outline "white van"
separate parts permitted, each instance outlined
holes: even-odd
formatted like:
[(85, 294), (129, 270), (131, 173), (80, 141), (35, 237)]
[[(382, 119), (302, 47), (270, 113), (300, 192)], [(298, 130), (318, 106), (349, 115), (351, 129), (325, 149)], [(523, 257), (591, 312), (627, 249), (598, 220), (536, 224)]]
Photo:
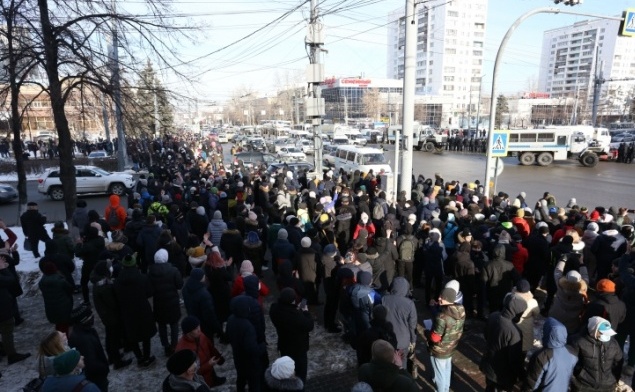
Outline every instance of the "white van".
[(385, 159), (384, 151), (380, 149), (352, 146), (339, 146), (335, 155), (335, 165), (336, 169), (342, 168), (346, 171), (353, 171), (358, 170), (361, 172), (368, 173), (371, 169), (375, 175), (379, 173), (383, 170), (386, 173), (391, 173), (392, 171), (390, 166)]

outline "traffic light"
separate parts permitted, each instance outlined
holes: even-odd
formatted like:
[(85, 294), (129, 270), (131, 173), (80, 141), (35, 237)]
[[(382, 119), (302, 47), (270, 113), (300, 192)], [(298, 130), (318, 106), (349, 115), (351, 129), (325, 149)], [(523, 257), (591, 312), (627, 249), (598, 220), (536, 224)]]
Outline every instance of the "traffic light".
[(564, 3), (564, 5), (575, 6), (575, 5), (579, 5), (583, 3), (583, 0), (554, 0), (554, 2), (555, 4)]

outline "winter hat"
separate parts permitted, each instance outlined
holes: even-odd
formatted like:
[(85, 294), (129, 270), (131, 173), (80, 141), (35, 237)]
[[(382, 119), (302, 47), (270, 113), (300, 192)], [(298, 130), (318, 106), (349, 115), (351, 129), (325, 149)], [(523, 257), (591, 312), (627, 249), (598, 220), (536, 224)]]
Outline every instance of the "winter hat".
[(181, 322), (181, 327), (183, 335), (187, 334), (191, 332), (197, 328), (199, 325), (200, 327), (200, 322), (198, 318), (194, 316), (186, 316)]
[(568, 272), (566, 276), (567, 281), (572, 282), (574, 283), (579, 282), (583, 279), (582, 278), (579, 272), (575, 270), (572, 270)]
[(193, 351), (188, 349), (184, 349), (176, 352), (169, 358), (166, 364), (167, 369), (171, 374), (176, 375), (180, 375), (185, 373), (194, 364), (197, 359), (197, 354)]
[(518, 281), (516, 285), (516, 291), (520, 293), (526, 293), (530, 291), (530, 285), (528, 281), (524, 279), (522, 279)]
[(85, 324), (89, 323), (94, 320), (93, 313), (88, 303), (84, 302), (77, 307), (72, 309), (70, 317), (73, 324)]
[(457, 293), (454, 289), (445, 287), (441, 292), (439, 296), (439, 298), (445, 301), (450, 303), (454, 303), (456, 301)]
[(216, 210), (218, 211), (215, 211), (213, 215), (213, 219), (222, 219), (222, 214), (220, 210)]
[(363, 212), (361, 215), (361, 219), (364, 223), (368, 222), (368, 219), (369, 217), (367, 213)]
[(111, 277), (110, 268), (110, 264), (107, 260), (102, 260), (97, 263), (94, 268), (94, 272), (96, 276), (104, 278), (109, 278)]
[(292, 226), (298, 226), (300, 222), (298, 218), (294, 216), (290, 219), (289, 220), (289, 225)]
[(372, 275), (369, 271), (360, 270), (357, 274), (357, 280), (361, 285), (368, 286), (371, 284), (372, 280)]
[(408, 221), (411, 225), (415, 223), (416, 219), (416, 215), (414, 214), (409, 214), (408, 217)]
[(337, 248), (332, 244), (328, 244), (324, 249), (323, 251), (324, 255), (331, 257), (335, 256), (337, 253)]
[(387, 317), (387, 308), (384, 306), (380, 304), (373, 307), (372, 313), (372, 317), (374, 320), (378, 320), (385, 321)]
[(136, 254), (136, 253), (132, 255), (126, 255), (123, 259), (121, 263), (124, 267), (134, 267), (137, 265)]
[(309, 198), (316, 198), (316, 193), (314, 191), (310, 191), (309, 194)]
[(241, 264), (239, 272), (240, 272), (241, 276), (247, 276), (253, 274), (254, 270), (253, 263), (249, 260), (244, 260)]
[(277, 359), (271, 366), (271, 374), (274, 379), (281, 380), (288, 379), (294, 376), (295, 372), (295, 362), (289, 356), (284, 356)]
[(615, 293), (616, 289), (616, 286), (614, 282), (608, 279), (604, 278), (604, 279), (599, 280), (596, 285), (596, 289), (598, 292), (609, 293)]
[(518, 209), (516, 212), (516, 216), (520, 218), (524, 218), (525, 214), (525, 213), (524, 209)]
[(372, 343), (371, 349), (372, 355), (372, 359), (378, 360), (385, 363), (392, 363), (395, 351), (393, 346), (385, 340), (379, 339)]
[(448, 288), (453, 289), (457, 294), (460, 290), (460, 283), (456, 280), (452, 280), (448, 281), (444, 287), (444, 288)]
[(599, 231), (599, 226), (596, 222), (592, 222), (588, 224), (587, 229), (588, 230), (592, 231), (596, 233)]
[(201, 281), (205, 275), (203, 269), (199, 268), (193, 268), (190, 274), (190, 279), (194, 281)]
[(63, 221), (56, 221), (54, 224), (54, 229), (65, 229), (65, 225)]
[(58, 272), (58, 270), (56, 266), (53, 262), (49, 261), (46, 261), (42, 262), (42, 259), (39, 264), (40, 269), (44, 275), (50, 275), (54, 274)]
[(360, 381), (353, 385), (352, 389), (351, 387), (351, 392), (373, 392), (372, 386), (368, 384), (368, 383)]
[(478, 203), (479, 201), (479, 197), (475, 195), (473, 195), (471, 199), (473, 203)]
[(76, 349), (72, 349), (57, 356), (53, 359), (53, 367), (55, 371), (58, 375), (65, 375), (69, 374), (74, 371), (81, 358), (81, 354)]
[(257, 232), (253, 231), (250, 231), (247, 236), (247, 243), (250, 244), (256, 244), (260, 242), (260, 240)]
[(439, 218), (440, 214), (440, 211), (437, 209), (436, 209), (431, 212), (431, 215), (434, 220), (435, 219)]
[(163, 249), (159, 249), (154, 255), (154, 262), (157, 264), (167, 263), (169, 256), (167, 250)]
[(485, 215), (481, 213), (478, 213), (474, 215), (474, 219), (477, 221), (484, 221), (485, 219)]
[(249, 211), (248, 215), (248, 219), (253, 221), (257, 221), (257, 214), (252, 211)]
[(113, 242), (122, 243), (126, 244), (128, 240), (127, 237), (122, 233), (124, 232), (120, 230), (116, 230), (111, 233), (112, 240)]
[(198, 206), (196, 209), (196, 213), (201, 216), (204, 216), (205, 214), (205, 208), (202, 206)]
[(311, 239), (309, 237), (305, 237), (301, 239), (301, 246), (304, 248), (309, 248), (311, 245)]
[(195, 247), (188, 249), (187, 254), (188, 252), (188, 256), (196, 258), (200, 257), (205, 255), (205, 250), (202, 246), (198, 246), (196, 247)]
[(277, 234), (277, 238), (280, 239), (284, 240), (288, 239), (288, 233), (286, 229), (280, 229)]
[(291, 304), (295, 302), (296, 298), (296, 294), (294, 289), (289, 287), (285, 287), (287, 288), (282, 289), (279, 296), (278, 301), (279, 303), (286, 304)]

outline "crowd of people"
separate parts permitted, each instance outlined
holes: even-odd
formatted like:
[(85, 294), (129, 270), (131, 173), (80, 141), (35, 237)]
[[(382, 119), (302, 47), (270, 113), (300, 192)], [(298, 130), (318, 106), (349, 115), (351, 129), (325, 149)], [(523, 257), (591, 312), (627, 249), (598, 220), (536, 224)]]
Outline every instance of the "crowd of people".
[[(56, 222), (50, 235), (42, 228), (46, 221), (32, 201), (20, 221), (43, 276), (39, 283), (47, 319), (56, 329), (39, 343), (38, 362), (42, 391), (82, 390), (107, 392), (110, 366), (116, 371), (133, 363), (124, 353), (132, 352), (140, 369), (153, 365), (152, 338), (158, 333), (167, 361), (167, 375), (162, 384), (163, 391), (207, 391), (228, 381), (215, 368), (226, 360), (216, 346), (230, 344), (236, 375), (236, 390), (303, 391), (308, 375), (309, 337), (318, 319), (328, 333), (340, 334), (356, 354), (360, 381), (355, 390), (412, 391), (419, 389), (412, 371), (417, 346), (427, 346), (437, 391), (449, 391), (452, 380), (452, 359), (459, 346), (466, 320), (484, 323), (486, 347), (479, 364), (489, 391), (509, 391), (519, 384), (526, 391), (612, 391), (622, 374), (632, 375), (635, 364), (634, 344), (623, 357), (624, 342), (635, 335), (634, 229), (627, 209), (596, 207), (591, 210), (571, 199), (563, 206), (548, 192), (530, 208), (524, 191), (514, 197), (502, 192), (489, 200), (478, 181), (464, 183), (435, 176), (414, 178), (412, 193), (401, 192), (393, 202), (381, 189), (380, 177), (372, 173), (327, 171), (317, 179), (282, 168), (272, 173), (263, 168), (206, 161), (177, 139), (165, 139), (155, 151), (151, 164), (125, 200), (113, 194), (103, 211), (89, 210), (81, 199), (70, 223)], [(21, 320), (16, 298), (21, 294), (15, 270), (19, 257), (11, 230), (2, 226), (8, 238), (0, 244), (0, 331), (10, 364), (29, 357), (13, 350), (13, 327)], [(540, 350), (534, 348), (534, 320), (545, 317)], [(277, 342), (267, 342), (265, 316), (269, 317), (277, 332)], [(271, 363), (266, 345), (275, 343), (279, 357)], [(94, 328), (94, 311), (104, 326), (104, 337)], [(539, 303), (533, 295), (544, 289), (548, 297)], [(38, 241), (45, 241), (45, 255), (38, 254)], [(74, 257), (82, 260), (81, 271), (75, 272)], [(428, 325), (417, 307), (432, 315)], [(77, 286), (73, 274), (82, 275)]]

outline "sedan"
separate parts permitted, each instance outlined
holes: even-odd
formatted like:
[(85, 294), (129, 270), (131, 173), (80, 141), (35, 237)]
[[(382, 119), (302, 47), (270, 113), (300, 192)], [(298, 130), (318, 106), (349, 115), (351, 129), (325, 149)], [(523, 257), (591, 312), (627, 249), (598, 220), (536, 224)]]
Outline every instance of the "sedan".
[(8, 203), (18, 198), (18, 193), (16, 189), (12, 186), (7, 184), (0, 183), (0, 203)]
[(306, 154), (299, 149), (300, 148), (292, 147), (281, 147), (278, 151), (277, 157), (282, 158), (286, 158), (299, 161), (306, 160)]
[(88, 156), (88, 158), (105, 158), (109, 157), (109, 155), (107, 151), (101, 150), (95, 150), (97, 151), (92, 151)]

